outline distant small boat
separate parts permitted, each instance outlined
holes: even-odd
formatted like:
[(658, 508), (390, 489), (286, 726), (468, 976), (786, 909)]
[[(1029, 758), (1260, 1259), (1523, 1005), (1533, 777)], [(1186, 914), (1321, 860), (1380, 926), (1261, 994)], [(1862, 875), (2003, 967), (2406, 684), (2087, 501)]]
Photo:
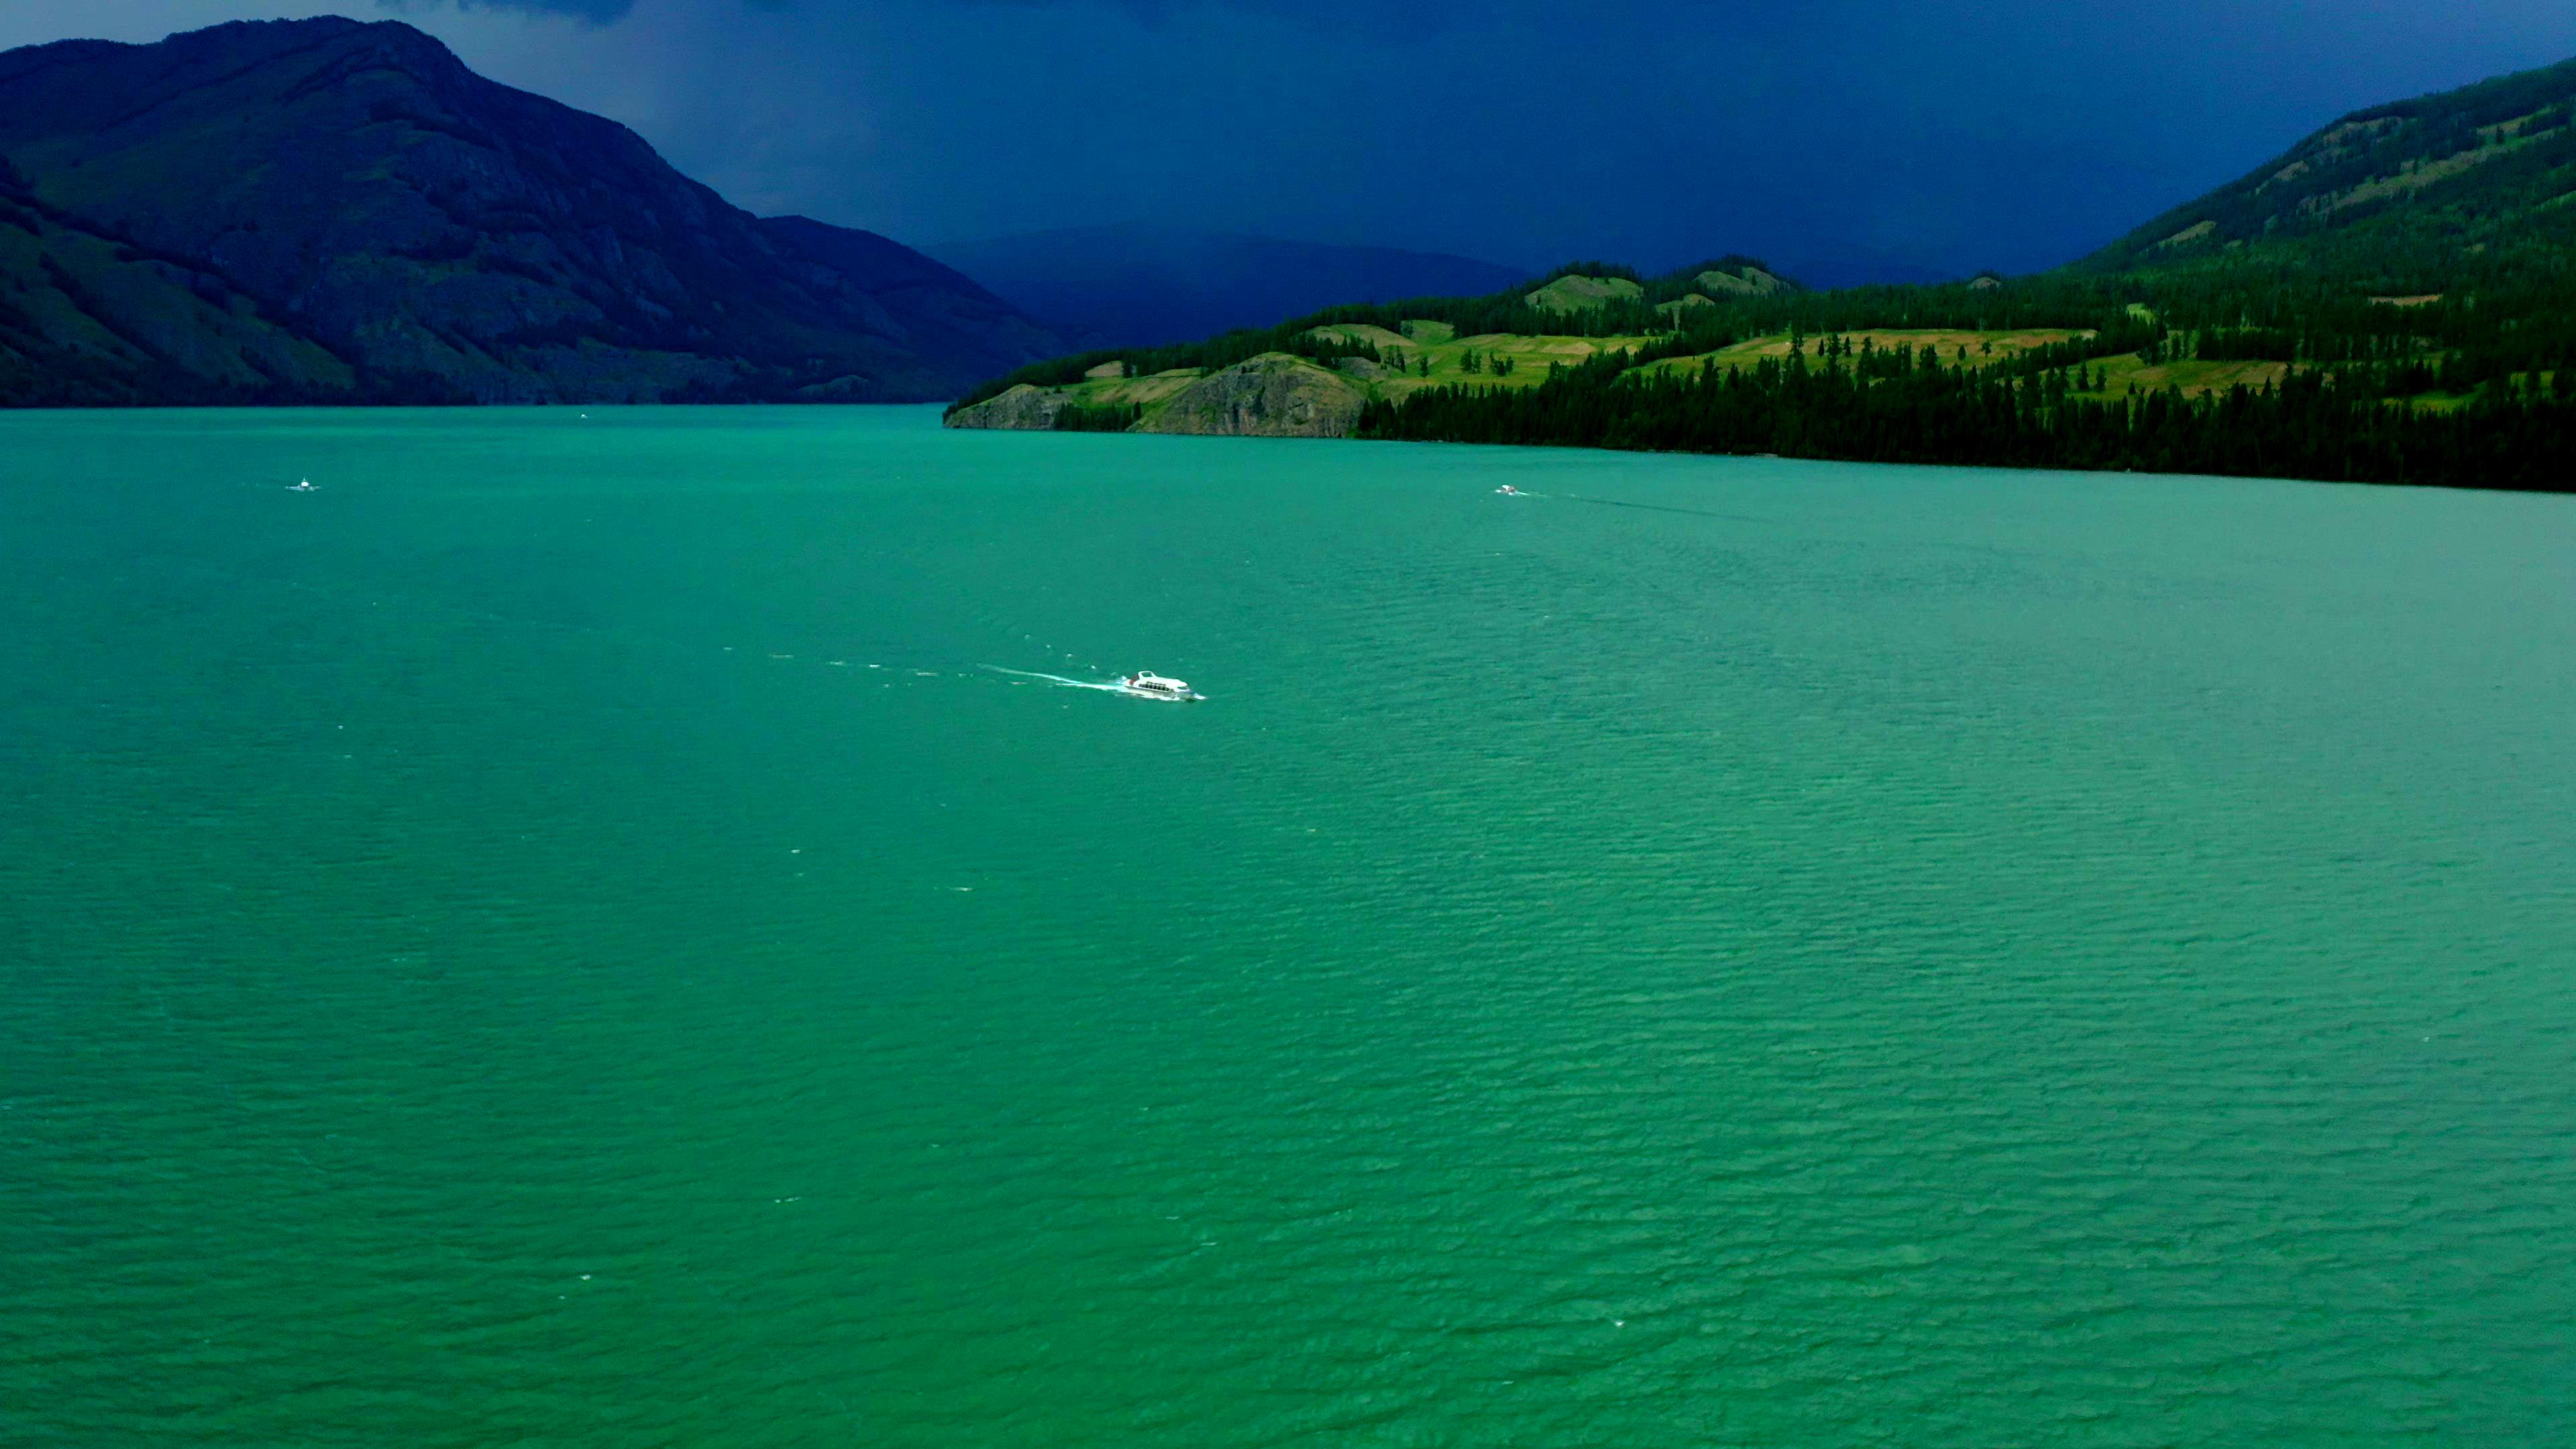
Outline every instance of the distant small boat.
[(1120, 685), (1125, 691), (1137, 696), (1176, 702), (1196, 701), (1202, 699), (1185, 681), (1154, 674), (1150, 671), (1142, 671), (1121, 678)]
[(1509, 496), (1528, 496), (1512, 485), (1505, 484), (1496, 488), (1494, 492), (1500, 495)]
[(295, 484), (289, 486), (286, 491), (291, 491), (307, 493), (319, 490), (308, 480), (300, 480)]

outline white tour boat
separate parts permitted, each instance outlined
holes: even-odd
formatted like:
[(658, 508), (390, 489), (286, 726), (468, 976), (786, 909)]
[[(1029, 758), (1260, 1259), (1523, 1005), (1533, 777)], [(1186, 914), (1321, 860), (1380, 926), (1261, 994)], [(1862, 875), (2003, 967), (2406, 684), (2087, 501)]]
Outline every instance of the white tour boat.
[(1137, 696), (1178, 702), (1198, 700), (1202, 698), (1184, 681), (1155, 674), (1150, 671), (1142, 671), (1121, 678), (1120, 684), (1125, 691)]

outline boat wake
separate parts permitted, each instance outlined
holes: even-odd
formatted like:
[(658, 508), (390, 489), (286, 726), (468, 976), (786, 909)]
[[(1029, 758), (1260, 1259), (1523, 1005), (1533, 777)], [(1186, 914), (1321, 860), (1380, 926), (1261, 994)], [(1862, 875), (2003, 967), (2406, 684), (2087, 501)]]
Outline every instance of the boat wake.
[(1176, 681), (1157, 681), (1174, 688), (1139, 688), (1136, 680), (1153, 676), (1141, 676), (1104, 682), (989, 665), (981, 666), (993, 672), (1041, 681), (1052, 685), (1116, 693), (1133, 698), (1155, 699), (1176, 702), (1193, 702), (1205, 698)]
[(1663, 512), (1749, 523), (1762, 523), (1768, 520), (1729, 513), (1682, 507), (1573, 495), (1556, 495), (1560, 500), (1593, 505)]
[(1082, 680), (1064, 676), (985, 665), (986, 669), (999, 673), (1043, 681), (1054, 685), (1119, 693), (1129, 693), (1128, 687), (1121, 681), (1103, 682)]

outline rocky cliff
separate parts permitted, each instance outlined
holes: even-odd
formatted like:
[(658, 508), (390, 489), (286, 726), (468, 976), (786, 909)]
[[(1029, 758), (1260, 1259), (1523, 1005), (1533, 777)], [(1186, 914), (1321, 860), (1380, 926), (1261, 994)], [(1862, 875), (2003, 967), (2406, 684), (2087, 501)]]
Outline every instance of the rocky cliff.
[(1073, 398), (1062, 389), (1043, 389), (1023, 383), (981, 403), (957, 410), (946, 419), (945, 425), (954, 428), (1044, 431), (1054, 429), (1057, 417)]
[(1354, 431), (1365, 393), (1349, 379), (1290, 353), (1266, 353), (1196, 380), (1136, 426), (1138, 432), (1239, 436), (1300, 437), (1347, 437)]
[(1077, 389), (1022, 384), (950, 414), (945, 425), (956, 428), (1049, 430), (1061, 427), (1067, 407), (1130, 406), (1142, 415), (1128, 430), (1145, 433), (1282, 437), (1348, 437), (1354, 430), (1367, 392), (1348, 377), (1291, 354), (1273, 352), (1195, 377), (1186, 371)]
[(798, 218), (758, 219), (676, 172), (625, 127), (477, 77), (433, 38), (402, 24), (322, 20), (228, 24), (143, 46), (75, 41), (0, 53), (0, 402), (922, 400), (954, 395), (971, 381), (1065, 349), (1064, 340), (957, 272), (882, 237)]

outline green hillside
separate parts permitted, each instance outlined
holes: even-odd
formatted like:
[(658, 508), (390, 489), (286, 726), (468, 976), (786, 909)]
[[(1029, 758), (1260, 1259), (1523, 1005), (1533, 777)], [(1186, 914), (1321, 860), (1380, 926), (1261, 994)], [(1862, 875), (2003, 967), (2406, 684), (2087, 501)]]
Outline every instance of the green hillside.
[(2422, 294), (2461, 284), (2565, 273), (2576, 249), (2576, 60), (2441, 94), (2372, 108), (2345, 117), (2229, 186), (2161, 215), (2077, 266), (2092, 271), (2167, 272), (2246, 270), (2330, 276), (2394, 295)]
[(42, 202), (4, 157), (0, 157), (0, 401), (34, 398), (79, 406), (125, 402), (140, 394), (173, 403), (240, 403), (357, 393), (357, 379), (344, 361), (270, 318), (256, 301), (213, 272), (179, 260), (143, 254), (129, 244), (97, 234)]
[[(2047, 274), (1946, 284), (1806, 291), (1750, 258), (1729, 257), (1655, 277), (1600, 263), (1577, 263), (1512, 293), (1344, 309), (1137, 358), (1099, 353), (1041, 363), (976, 389), (950, 413), (958, 426), (1038, 426), (1046, 408), (981, 408), (1009, 387), (1078, 404), (1105, 365), (1183, 379), (1212, 377), (1260, 353), (1289, 353), (1365, 393), (1350, 431), (1365, 436), (1745, 452), (1898, 461), (2148, 469), (2540, 489), (2576, 488), (2576, 62), (2345, 116), (2246, 178), (2165, 214), (2093, 256)], [(1137, 401), (1132, 426), (1151, 426), (1152, 402)]]
[(1178, 373), (1202, 375), (1272, 352), (1298, 356), (1367, 381), (1374, 396), (1401, 397), (1432, 383), (1473, 378), (1496, 386), (1539, 385), (1550, 364), (1572, 365), (1611, 352), (1669, 346), (1676, 337), (1715, 338), (1699, 321), (1718, 308), (1707, 292), (1744, 298), (1786, 295), (1798, 290), (1748, 258), (1726, 257), (1652, 279), (1610, 264), (1589, 261), (1561, 267), (1532, 286), (1480, 297), (1439, 297), (1336, 307), (1271, 328), (1234, 331), (1200, 342), (1145, 349), (1100, 349), (1048, 359), (978, 385), (948, 409), (952, 418), (1018, 385), (1073, 390), (1086, 400), (1108, 396), (1105, 380)]

